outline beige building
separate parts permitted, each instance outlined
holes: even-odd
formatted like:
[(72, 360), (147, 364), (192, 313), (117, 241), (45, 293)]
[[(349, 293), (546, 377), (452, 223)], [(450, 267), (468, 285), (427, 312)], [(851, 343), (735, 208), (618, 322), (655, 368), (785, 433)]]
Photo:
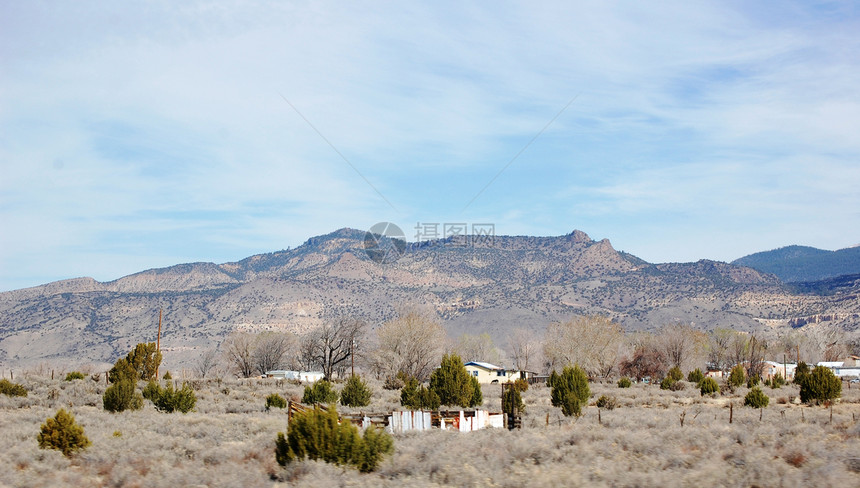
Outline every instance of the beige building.
[(471, 376), (476, 377), (479, 383), (502, 383), (511, 382), (522, 377), (520, 371), (507, 370), (501, 367), (488, 363), (474, 361), (465, 363), (465, 367)]

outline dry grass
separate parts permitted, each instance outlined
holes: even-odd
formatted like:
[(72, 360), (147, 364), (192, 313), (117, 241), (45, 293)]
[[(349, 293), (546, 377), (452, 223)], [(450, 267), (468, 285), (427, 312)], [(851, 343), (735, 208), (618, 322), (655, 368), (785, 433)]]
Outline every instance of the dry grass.
[[(143, 411), (108, 414), (101, 409), (101, 395), (106, 385), (89, 380), (66, 382), (35, 377), (15, 378), (31, 391), (27, 398), (0, 397), (0, 428), (6, 445), (0, 454), (0, 486), (145, 486), (149, 487), (206, 486), (423, 486), (438, 485), (471, 486), (860, 486), (860, 422), (860, 389), (845, 390), (843, 400), (834, 406), (832, 423), (828, 408), (799, 406), (790, 402), (799, 392), (791, 386), (765, 391), (772, 399), (787, 398), (787, 403), (772, 402), (759, 420), (759, 410), (741, 407), (747, 389), (739, 389), (730, 397), (702, 398), (692, 385), (676, 392), (640, 385), (621, 390), (613, 384), (592, 384), (592, 404), (579, 419), (564, 418), (549, 402), (549, 389), (535, 386), (523, 395), (527, 408), (522, 431), (489, 430), (465, 434), (436, 431), (395, 436), (396, 453), (375, 473), (366, 474), (316, 462), (299, 463), (284, 469), (275, 463), (273, 451), (276, 432), (285, 430), (286, 416), (282, 410), (265, 411), (265, 397), (274, 392), (291, 399), (300, 399), (303, 387), (284, 382), (246, 381), (209, 381), (197, 383), (198, 411), (184, 415), (158, 413), (148, 401)], [(70, 408), (94, 445), (70, 460), (58, 452), (39, 450), (36, 441), (39, 425), (61, 407)], [(375, 402), (361, 411), (381, 411), (399, 407), (399, 392), (382, 390), (380, 383), (371, 382)], [(498, 411), (500, 390), (496, 385), (484, 386), (485, 406)], [(593, 402), (602, 394), (617, 397), (618, 408), (599, 412)], [(729, 424), (729, 403), (733, 403), (733, 424)]]

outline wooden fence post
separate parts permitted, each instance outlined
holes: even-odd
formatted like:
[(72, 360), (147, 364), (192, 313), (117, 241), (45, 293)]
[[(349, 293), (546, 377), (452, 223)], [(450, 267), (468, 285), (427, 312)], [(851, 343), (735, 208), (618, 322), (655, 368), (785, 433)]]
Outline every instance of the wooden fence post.
[(730, 414), (729, 423), (732, 424), (733, 420), (733, 402), (730, 402)]

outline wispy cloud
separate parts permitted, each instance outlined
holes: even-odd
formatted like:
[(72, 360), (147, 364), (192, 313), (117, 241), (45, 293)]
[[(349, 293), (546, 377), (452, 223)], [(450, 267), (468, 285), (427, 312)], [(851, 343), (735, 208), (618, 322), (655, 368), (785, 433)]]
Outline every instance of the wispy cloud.
[[(830, 248), (851, 245), (860, 238), (844, 229), (860, 228), (857, 122), (860, 118), (859, 13), (852, 2), (755, 4), (740, 2), (633, 4), (403, 4), (185, 3), (126, 2), (113, 6), (57, 3), (4, 3), (0, 17), (0, 224), (0, 290), (88, 273), (105, 280), (144, 268), (191, 260), (224, 261), (300, 243), (310, 235), (391, 219), (408, 228), (414, 221), (495, 221), (499, 233), (563, 234), (577, 227), (651, 260), (734, 258), (746, 253), (796, 242)], [(576, 92), (576, 109), (560, 118), (463, 213), (462, 205)], [(286, 110), (280, 93), (292, 100), (400, 212), (395, 212), (304, 123)]]

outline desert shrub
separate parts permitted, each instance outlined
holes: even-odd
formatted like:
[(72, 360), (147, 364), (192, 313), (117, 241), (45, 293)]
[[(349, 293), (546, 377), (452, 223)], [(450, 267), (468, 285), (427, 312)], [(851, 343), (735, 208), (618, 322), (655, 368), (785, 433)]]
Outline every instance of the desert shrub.
[(127, 410), (138, 410), (142, 408), (143, 404), (143, 398), (140, 393), (136, 392), (134, 382), (128, 379), (124, 379), (116, 382), (105, 390), (103, 397), (103, 406), (105, 410), (114, 413), (121, 412)]
[(718, 393), (720, 389), (719, 385), (715, 379), (711, 377), (706, 377), (699, 383), (700, 391), (702, 396)]
[(616, 397), (603, 395), (597, 399), (596, 406), (599, 408), (610, 410), (614, 410), (618, 405), (618, 401)]
[(82, 427), (76, 423), (73, 415), (64, 409), (60, 409), (53, 418), (48, 418), (45, 423), (41, 425), (41, 431), (37, 438), (40, 449), (53, 449), (61, 451), (67, 457), (80, 450), (87, 448), (91, 443), (85, 435)]
[(582, 408), (583, 402), (572, 392), (567, 392), (560, 402), (560, 405), (563, 415), (580, 417), (582, 414)]
[(841, 394), (841, 383), (840, 379), (836, 377), (831, 369), (823, 366), (816, 366), (811, 372), (804, 375), (800, 384), (800, 397), (802, 402), (822, 402), (838, 398)]
[(667, 371), (666, 378), (670, 378), (674, 381), (680, 381), (684, 379), (683, 374), (681, 370), (678, 366), (674, 366)]
[(762, 391), (759, 387), (755, 386), (748, 392), (744, 399), (744, 405), (749, 406), (755, 408), (763, 408), (768, 406), (769, 402), (769, 397), (765, 394)]
[(779, 373), (778, 373), (772, 378), (771, 378), (769, 386), (773, 389), (777, 389), (781, 387), (785, 384), (785, 380), (783, 376)]
[(155, 379), (156, 372), (161, 362), (162, 358), (161, 352), (156, 349), (156, 343), (153, 342), (149, 343), (138, 343), (133, 350), (129, 352), (127, 356), (118, 360), (109, 372), (109, 382), (114, 383), (127, 379), (134, 381), (141, 380), (147, 381)]
[(529, 384), (527, 380), (521, 378), (516, 380), (512, 383), (513, 387), (522, 393), (528, 391), (529, 387)]
[(154, 380), (150, 380), (147, 384), (142, 391), (142, 397), (154, 403), (155, 403), (161, 393), (161, 388), (158, 382)]
[(77, 371), (67, 373), (64, 379), (64, 381), (70, 382), (71, 381), (77, 380), (81, 380), (85, 378), (85, 375), (82, 373)]
[(155, 401), (153, 402), (157, 410), (168, 413), (178, 411), (182, 413), (186, 413), (194, 409), (196, 402), (196, 396), (192, 388), (185, 382), (180, 389), (175, 389), (171, 383), (168, 383), (167, 387), (160, 389), (159, 393)]
[(370, 404), (372, 395), (372, 391), (358, 375), (351, 375), (340, 394), (340, 401), (342, 405), (352, 407), (363, 407)]
[(757, 375), (751, 374), (747, 379), (747, 386), (748, 388), (752, 388), (758, 385), (760, 381), (760, 377)]
[(403, 373), (399, 372), (394, 376), (387, 376), (383, 384), (383, 389), (388, 390), (396, 390), (401, 389), (405, 386), (407, 378)]
[(703, 372), (698, 368), (689, 372), (687, 376), (687, 381), (698, 385), (704, 378)]
[(470, 375), (470, 381), (472, 388), (472, 394), (468, 407), (474, 407), (481, 406), (483, 403), (482, 388), (476, 377)]
[(563, 370), (561, 374), (555, 376), (551, 393), (551, 402), (553, 406), (561, 407), (564, 415), (569, 416), (573, 415), (577, 416), (581, 415), (581, 408), (583, 404), (587, 404), (590, 392), (586, 374), (583, 369), (578, 366), (571, 367), (567, 366)]
[[(440, 404), (465, 407), (471, 407), (482, 403), (482, 395), (480, 386), (467, 371), (459, 355), (453, 354), (445, 354), (442, 359), (440, 367), (431, 374), (429, 388), (434, 391), (440, 400)], [(481, 403), (476, 403), (477, 399)]]
[(120, 358), (115, 363), (108, 373), (108, 381), (114, 384), (126, 380), (130, 381), (134, 384), (138, 379), (137, 373), (131, 364), (124, 358)]
[(620, 388), (630, 388), (632, 384), (631, 380), (627, 377), (623, 377), (618, 380), (617, 385)]
[(282, 409), (287, 407), (287, 401), (277, 393), (272, 393), (266, 397), (266, 410), (270, 410), (272, 408), (280, 408)]
[(735, 388), (742, 386), (745, 382), (746, 378), (744, 369), (742, 365), (738, 364), (732, 368), (727, 383), (730, 387)]
[(364, 454), (362, 462), (358, 467), (361, 472), (370, 472), (376, 469), (385, 455), (390, 454), (394, 452), (394, 445), (392, 437), (383, 430), (371, 426), (364, 431), (363, 440), (365, 445)]
[(525, 405), (522, 399), (521, 393), (519, 389), (512, 386), (504, 389), (502, 400), (502, 412), (509, 414), (514, 414), (515, 409), (517, 413), (522, 414), (525, 410)]
[(672, 389), (674, 385), (678, 383), (678, 381), (667, 375), (661, 382), (659, 387), (663, 390), (668, 390)]
[(804, 362), (802, 361), (797, 364), (797, 366), (795, 370), (794, 383), (798, 385), (801, 385), (805, 376), (809, 374), (810, 372), (809, 366)]
[(338, 393), (333, 388), (331, 383), (326, 380), (319, 380), (312, 385), (305, 387), (303, 396), (302, 403), (307, 404), (333, 404), (337, 402), (339, 397)]
[(283, 466), (291, 462), (304, 459), (319, 460), (339, 465), (350, 465), (364, 472), (371, 472), (377, 467), (383, 456), (393, 452), (393, 441), (388, 434), (373, 427), (366, 429), (364, 435), (360, 437), (358, 428), (349, 422), (338, 423), (338, 417), (335, 407), (324, 411), (317, 406), (310, 410), (295, 415), (288, 426), (286, 435), (277, 433), (275, 452), (277, 462)]
[(3, 378), (0, 382), (0, 394), (4, 394), (8, 396), (19, 396), (26, 397), (28, 394), (27, 390), (24, 386), (10, 381)]
[(681, 391), (685, 389), (686, 387), (685, 383), (682, 381), (675, 381), (669, 386), (669, 390), (674, 391)]
[(419, 384), (415, 377), (410, 377), (401, 391), (401, 405), (411, 409), (417, 409), (434, 410), (439, 408), (440, 404), (440, 400), (438, 396), (434, 391)]

